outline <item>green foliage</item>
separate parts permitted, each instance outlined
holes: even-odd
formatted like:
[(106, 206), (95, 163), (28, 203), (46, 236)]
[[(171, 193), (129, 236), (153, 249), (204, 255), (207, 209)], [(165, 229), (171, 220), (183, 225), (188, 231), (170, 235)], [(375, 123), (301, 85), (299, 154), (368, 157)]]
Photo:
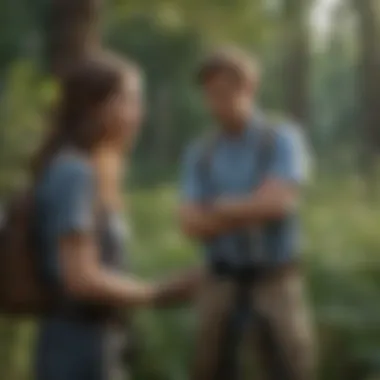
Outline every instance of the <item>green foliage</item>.
[(44, 123), (44, 110), (46, 106), (51, 100), (54, 95), (54, 86), (48, 80), (41, 80), (35, 69), (33, 63), (27, 61), (15, 62), (9, 71), (2, 95), (0, 106), (0, 195), (5, 195), (18, 186), (25, 180), (24, 170), (26, 161), (30, 159), (31, 155), (34, 150)]
[(151, 168), (150, 172), (156, 171), (160, 172), (168, 166), (173, 167), (172, 160), (178, 158), (189, 138), (202, 128), (205, 123), (193, 82), (195, 66), (200, 55), (201, 43), (199, 36), (195, 31), (186, 29), (172, 29), (160, 26), (157, 20), (152, 17), (141, 16), (134, 18), (127, 23), (123, 19), (108, 30), (108, 39), (109, 45), (138, 62), (144, 70), (146, 81), (146, 97), (149, 107), (146, 120), (137, 152), (137, 158), (145, 167), (148, 163)]
[[(195, 68), (203, 51), (213, 44), (222, 41), (232, 41), (260, 53), (264, 69), (263, 87), (260, 96), (264, 108), (284, 111), (284, 98), (293, 94), (284, 94), (284, 76), (283, 57), (289, 54), (283, 42), (287, 26), (282, 17), (282, 1), (253, 1), (240, 0), (236, 2), (215, 0), (204, 5), (183, 0), (157, 0), (133, 2), (115, 0), (106, 3), (104, 15), (104, 40), (108, 47), (132, 58), (140, 64), (146, 75), (147, 116), (135, 157), (135, 177), (144, 183), (153, 183), (173, 176), (184, 148), (193, 137), (210, 124), (209, 117), (201, 103), (201, 93), (193, 82)], [(354, 30), (347, 16), (334, 19), (335, 27), (321, 49), (312, 51), (313, 64), (310, 81), (311, 86), (312, 116), (310, 125), (306, 126), (313, 144), (326, 161), (334, 158), (334, 166), (322, 164), (332, 170), (340, 164), (351, 165), (356, 162), (361, 146), (358, 142), (360, 131), (357, 122), (359, 114), (353, 71), (357, 53), (352, 37)], [(0, 62), (0, 75), (4, 79), (0, 88), (1, 103), (0, 108), (0, 141), (4, 146), (1, 153), (0, 193), (5, 194), (18, 183), (22, 174), (20, 169), (38, 141), (38, 132), (43, 126), (43, 111), (48, 101), (51, 83), (37, 72), (43, 59), (38, 45), (43, 41), (41, 19), (46, 16), (46, 4), (39, 0), (22, 29), (26, 29), (35, 42), (35, 48), (18, 50), (24, 58), (15, 60), (19, 57), (0, 45), (0, 56), (3, 50), (11, 64)], [(11, 17), (22, 23), (23, 17), (15, 8)], [(16, 47), (20, 43), (19, 38), (15, 36), (10, 39)], [(7, 20), (3, 27), (10, 28), (16, 33)], [(7, 33), (0, 28), (0, 37)], [(348, 7), (344, 14), (350, 15)]]

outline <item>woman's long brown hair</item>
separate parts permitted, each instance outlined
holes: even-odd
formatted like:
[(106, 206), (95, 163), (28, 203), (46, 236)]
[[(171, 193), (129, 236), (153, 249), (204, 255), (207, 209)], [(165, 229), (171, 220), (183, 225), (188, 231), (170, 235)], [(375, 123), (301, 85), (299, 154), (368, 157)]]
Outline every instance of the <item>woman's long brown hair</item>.
[(121, 95), (125, 81), (128, 80), (128, 75), (134, 75), (139, 74), (137, 67), (133, 64), (109, 55), (104, 54), (81, 61), (70, 69), (61, 81), (61, 94), (59, 102), (45, 139), (33, 162), (32, 174), (36, 181), (57, 151), (66, 146), (72, 146), (88, 155), (107, 140), (116, 141), (122, 137), (125, 126), (120, 123), (109, 123), (111, 115), (99, 118), (99, 111), (107, 112), (107, 105), (112, 99)]

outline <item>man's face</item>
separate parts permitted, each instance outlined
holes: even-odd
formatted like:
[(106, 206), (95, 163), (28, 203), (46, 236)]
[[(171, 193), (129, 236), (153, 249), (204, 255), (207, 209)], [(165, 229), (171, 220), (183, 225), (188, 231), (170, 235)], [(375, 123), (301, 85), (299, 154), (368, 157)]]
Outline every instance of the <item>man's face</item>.
[(221, 72), (216, 74), (203, 85), (206, 103), (212, 115), (218, 120), (223, 123), (233, 123), (239, 120), (246, 115), (247, 111), (251, 109), (254, 93), (254, 89), (250, 82), (239, 79), (231, 73), (227, 72)]

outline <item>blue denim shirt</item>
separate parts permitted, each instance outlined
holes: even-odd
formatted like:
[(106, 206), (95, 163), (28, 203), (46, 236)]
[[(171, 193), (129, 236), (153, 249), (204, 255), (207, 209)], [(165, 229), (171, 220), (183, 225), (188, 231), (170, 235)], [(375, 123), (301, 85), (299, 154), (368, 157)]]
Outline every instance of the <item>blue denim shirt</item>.
[(101, 258), (105, 265), (120, 269), (125, 266), (124, 243), (124, 222), (119, 214), (107, 212), (96, 218), (95, 214), (96, 192), (95, 177), (91, 165), (82, 157), (69, 149), (62, 152), (55, 157), (36, 186), (36, 212), (35, 235), (42, 279), (51, 286), (61, 288), (61, 271), (58, 258), (58, 244), (59, 238), (73, 232), (84, 233), (95, 230), (99, 243), (101, 254)]
[[(262, 131), (263, 123), (257, 118), (251, 122), (239, 136), (232, 136), (220, 132), (220, 136), (213, 148), (209, 164), (209, 183), (213, 184), (212, 193), (207, 194), (211, 199), (222, 196), (243, 196), (251, 193), (260, 184), (259, 169), (257, 163), (257, 152)], [(248, 261), (257, 260), (258, 245), (265, 260), (271, 263), (287, 262), (299, 253), (299, 232), (298, 215), (294, 213), (281, 220), (265, 224), (261, 230), (259, 239), (256, 234), (252, 237), (254, 252), (241, 252), (245, 249), (239, 244), (240, 231), (220, 236), (205, 244), (206, 258), (211, 261), (216, 260), (225, 262), (231, 265), (246, 265)], [(309, 157), (304, 137), (299, 127), (289, 123), (276, 126), (273, 145), (273, 155), (265, 176), (302, 184), (308, 179)], [(201, 202), (205, 197), (205, 192), (209, 191), (200, 170), (199, 163), (204, 154), (205, 144), (203, 140), (192, 143), (185, 154), (182, 172), (182, 202)], [(252, 232), (245, 231), (248, 235)]]

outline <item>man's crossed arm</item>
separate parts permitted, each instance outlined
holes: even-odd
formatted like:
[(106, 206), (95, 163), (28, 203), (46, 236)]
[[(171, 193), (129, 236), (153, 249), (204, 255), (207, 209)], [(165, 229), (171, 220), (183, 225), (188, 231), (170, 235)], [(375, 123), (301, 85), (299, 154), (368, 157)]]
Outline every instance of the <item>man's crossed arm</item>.
[(277, 220), (281, 219), (294, 209), (298, 201), (299, 195), (299, 190), (297, 185), (293, 182), (280, 179), (268, 178), (256, 191), (244, 197), (234, 198), (228, 197), (217, 199), (212, 203), (207, 205), (203, 205), (195, 203), (189, 203), (182, 206), (180, 210), (180, 219), (182, 228), (187, 236), (199, 239), (207, 239), (239, 228), (256, 224), (259, 225), (268, 221)]
[(292, 127), (280, 129), (275, 142), (273, 161), (267, 176), (259, 188), (246, 196), (235, 198), (223, 197), (205, 205), (198, 201), (200, 193), (201, 182), (196, 170), (196, 154), (190, 155), (185, 167), (183, 184), (185, 201), (181, 208), (180, 217), (182, 228), (188, 236), (203, 239), (219, 235), (243, 227), (255, 224), (259, 225), (268, 221), (279, 220), (292, 211), (298, 202), (300, 185), (307, 181), (309, 156), (302, 134), (298, 129)]

